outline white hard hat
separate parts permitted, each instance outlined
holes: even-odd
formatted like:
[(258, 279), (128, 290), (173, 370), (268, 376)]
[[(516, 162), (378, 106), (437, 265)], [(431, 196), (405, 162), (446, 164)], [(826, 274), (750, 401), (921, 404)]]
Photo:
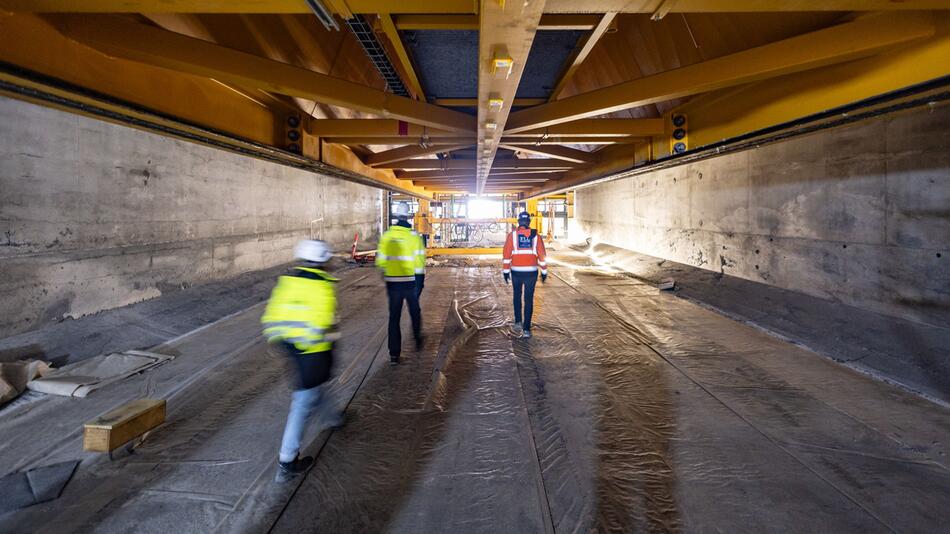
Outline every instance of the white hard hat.
[(409, 206), (405, 203), (401, 202), (397, 203), (393, 210), (393, 215), (398, 218), (409, 218)]
[(329, 247), (326, 242), (318, 240), (302, 240), (295, 246), (294, 253), (295, 258), (318, 263), (323, 263), (329, 260), (332, 255)]

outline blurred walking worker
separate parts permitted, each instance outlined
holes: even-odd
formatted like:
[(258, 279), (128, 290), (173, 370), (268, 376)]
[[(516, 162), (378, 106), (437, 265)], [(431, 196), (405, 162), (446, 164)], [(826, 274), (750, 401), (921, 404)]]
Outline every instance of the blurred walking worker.
[[(271, 295), (262, 318), (264, 333), (270, 343), (278, 346), (291, 360), (296, 372), (295, 388), (280, 448), (278, 461), (280, 470), (285, 474), (294, 475), (305, 471), (313, 462), (313, 457), (298, 457), (302, 438), (307, 424), (320, 402), (322, 384), (328, 380), (333, 362), (332, 349), (339, 335), (336, 331), (336, 313), (337, 303), (334, 284), (338, 281), (323, 270), (323, 266), (332, 256), (327, 244), (322, 241), (305, 240), (297, 244), (294, 253), (300, 264), (294, 268), (292, 274), (281, 276)], [(331, 426), (342, 425), (342, 414), (333, 414)]]
[[(512, 282), (513, 289), (514, 327), (522, 329), (522, 337), (531, 338), (531, 333), (534, 293), (539, 269), (542, 283), (547, 279), (546, 253), (543, 241), (535, 229), (530, 228), (530, 215), (526, 212), (521, 212), (518, 217), (518, 228), (508, 235), (503, 250), (503, 274), (506, 283)], [(522, 313), (522, 295), (523, 299), (523, 316)]]
[(425, 262), (424, 251), (421, 237), (410, 228), (408, 205), (399, 202), (393, 210), (398, 222), (389, 228), (380, 239), (375, 260), (385, 279), (389, 304), (388, 346), (391, 364), (398, 364), (400, 357), (402, 341), (400, 327), (403, 302), (408, 306), (417, 351), (421, 346), (423, 340), (421, 330), (422, 325), (419, 301), (422, 280), (418, 281), (416, 275), (420, 268), (420, 261)]

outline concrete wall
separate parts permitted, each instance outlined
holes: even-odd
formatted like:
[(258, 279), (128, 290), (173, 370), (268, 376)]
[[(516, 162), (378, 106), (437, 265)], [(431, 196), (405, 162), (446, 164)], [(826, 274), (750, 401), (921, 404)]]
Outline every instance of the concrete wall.
[(937, 106), (873, 119), (711, 159), (578, 190), (576, 212), (581, 232), (597, 241), (862, 308), (941, 327), (950, 326), (950, 106)]
[(325, 218), (315, 226), (321, 236), (342, 250), (348, 250), (355, 232), (372, 243), (377, 237), (380, 190), (15, 100), (0, 98), (0, 315), (0, 336), (22, 332), (65, 317), (76, 317), (150, 298), (189, 285), (225, 278), (291, 261), (293, 243), (309, 235), (310, 220)]

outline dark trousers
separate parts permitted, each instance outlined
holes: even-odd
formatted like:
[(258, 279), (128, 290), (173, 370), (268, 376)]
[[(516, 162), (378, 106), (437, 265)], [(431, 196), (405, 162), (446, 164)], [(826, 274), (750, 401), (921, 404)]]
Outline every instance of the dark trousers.
[(413, 334), (416, 339), (421, 338), (421, 316), (416, 281), (408, 281), (404, 282), (386, 282), (389, 305), (388, 347), (391, 358), (400, 356), (402, 342), (400, 328), (400, 324), (403, 302), (407, 304), (412, 325)]
[[(511, 271), (512, 280), (514, 317), (515, 322), (522, 322), (524, 330), (530, 330), (533, 311), (533, 305), (534, 293), (538, 275), (537, 271), (531, 272), (521, 272)], [(524, 302), (524, 315), (522, 320), (522, 293)]]
[(290, 343), (282, 342), (283, 349), (292, 360), (297, 372), (294, 383), (294, 388), (300, 390), (313, 388), (329, 380), (333, 362), (332, 350), (321, 352), (305, 354)]
[(415, 276), (416, 294), (417, 298), (421, 298), (421, 294), (424, 288), (425, 278), (425, 274), (416, 274)]

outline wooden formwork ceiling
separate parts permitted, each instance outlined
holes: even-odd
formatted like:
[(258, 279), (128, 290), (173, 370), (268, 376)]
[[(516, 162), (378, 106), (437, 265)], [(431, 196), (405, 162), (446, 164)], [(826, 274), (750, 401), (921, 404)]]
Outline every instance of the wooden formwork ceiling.
[[(948, 2), (940, 0), (800, 0), (793, 2), (749, 0), (598, 0), (594, 1), (414, 0), (0, 0), (0, 29), (17, 38), (0, 41), (0, 60), (240, 136), (282, 147), (287, 116), (302, 116), (306, 154), (363, 174), (386, 187), (396, 185), (412, 191), (516, 192), (529, 196), (583, 183), (671, 153), (674, 115), (688, 116), (688, 148), (791, 118), (947, 74), (947, 63), (912, 68), (915, 61), (947, 52)], [(861, 76), (835, 81), (834, 68), (854, 70), (858, 64)], [(781, 94), (782, 83), (793, 89), (767, 103), (755, 94)], [(829, 91), (802, 91), (803, 78)]]

